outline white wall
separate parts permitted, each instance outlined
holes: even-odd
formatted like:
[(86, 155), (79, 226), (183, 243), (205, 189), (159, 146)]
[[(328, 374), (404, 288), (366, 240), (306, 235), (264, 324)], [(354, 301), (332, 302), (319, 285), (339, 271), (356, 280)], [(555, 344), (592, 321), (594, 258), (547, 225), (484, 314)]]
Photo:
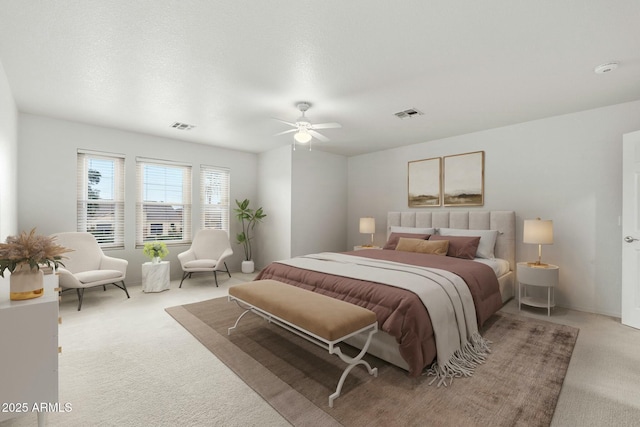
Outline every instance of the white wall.
[(347, 237), (347, 157), (336, 155), (315, 150), (311, 151), (299, 149), (293, 152), (292, 195), (292, 256), (328, 251), (339, 252), (346, 250)]
[(18, 214), (17, 199), (17, 166), (18, 160), (17, 156), (18, 112), (2, 63), (0, 63), (0, 241), (4, 242), (7, 236), (18, 234), (17, 212)]
[(291, 178), (292, 174), (291, 149), (288, 145), (259, 154), (258, 191), (259, 196), (255, 208), (262, 206), (267, 216), (262, 224), (258, 225), (256, 229), (256, 268), (262, 268), (272, 261), (291, 257), (291, 239), (292, 197)]
[[(253, 154), (152, 136), (26, 114), (19, 114), (18, 193), (18, 226), (22, 231), (37, 227), (39, 233), (48, 234), (56, 232), (76, 230), (76, 165), (78, 148), (125, 154), (125, 249), (108, 251), (109, 255), (129, 260), (127, 283), (141, 283), (141, 264), (147, 260), (140, 249), (135, 249), (136, 156), (173, 160), (193, 164), (193, 188), (199, 188), (199, 165), (203, 164), (230, 168), (231, 172), (231, 200), (257, 197), (256, 178), (257, 156)], [(242, 248), (235, 243), (235, 235), (240, 228), (232, 215), (230, 223), (231, 238), (234, 255), (227, 264), (231, 270), (239, 271), (242, 257)], [(171, 276), (178, 279), (182, 274), (176, 255), (189, 247), (183, 246), (170, 246), (167, 260), (171, 261)], [(199, 228), (199, 197), (196, 190), (193, 199), (193, 215), (192, 219), (194, 231)]]
[(256, 265), (259, 269), (271, 262), (305, 254), (327, 251), (342, 251), (346, 250), (347, 176), (347, 157), (315, 150), (311, 151), (300, 149), (293, 151), (290, 145), (259, 154), (259, 206), (263, 206), (268, 216), (257, 230), (258, 261)]
[(556, 296), (558, 305), (585, 311), (620, 316), (621, 304), (621, 229), (618, 222), (621, 211), (621, 147), (623, 134), (640, 129), (640, 101), (566, 115), (389, 150), (348, 158), (348, 211), (349, 245), (362, 243), (358, 230), (358, 217), (375, 216), (377, 225), (376, 244), (383, 244), (386, 236), (386, 211), (407, 209), (407, 161), (485, 150), (485, 204), (479, 210), (515, 210), (517, 218), (517, 261), (534, 260), (537, 256), (537, 246), (522, 244), (522, 224), (524, 219), (539, 217), (554, 220), (554, 245), (543, 247), (543, 260), (561, 266), (560, 283)]

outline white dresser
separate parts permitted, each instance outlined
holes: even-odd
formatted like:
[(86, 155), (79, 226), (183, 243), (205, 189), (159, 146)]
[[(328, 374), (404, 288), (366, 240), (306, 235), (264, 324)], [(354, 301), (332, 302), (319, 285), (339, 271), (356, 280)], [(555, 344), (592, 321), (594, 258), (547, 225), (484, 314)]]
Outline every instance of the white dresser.
[(58, 294), (55, 290), (58, 286), (58, 276), (51, 274), (44, 275), (44, 295), (38, 298), (21, 301), (10, 301), (9, 296), (9, 274), (4, 278), (0, 278), (0, 406), (0, 421), (32, 413), (35, 405), (36, 409), (45, 408), (38, 413), (38, 425), (44, 425), (47, 410), (51, 410), (53, 404), (58, 404), (58, 341), (59, 303)]

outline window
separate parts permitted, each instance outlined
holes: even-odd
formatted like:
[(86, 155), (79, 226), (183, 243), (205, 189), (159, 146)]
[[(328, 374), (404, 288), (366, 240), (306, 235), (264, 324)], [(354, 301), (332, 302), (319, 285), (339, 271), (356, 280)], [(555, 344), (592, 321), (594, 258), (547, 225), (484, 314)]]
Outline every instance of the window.
[(77, 157), (77, 230), (83, 232), (89, 232), (93, 234), (101, 247), (106, 248), (124, 248), (124, 156), (79, 150)]
[(229, 232), (229, 215), (230, 205), (229, 201), (230, 183), (230, 173), (228, 169), (220, 168), (209, 166), (201, 165), (200, 174), (201, 221), (200, 222), (200, 228), (208, 228), (221, 229)]
[(141, 246), (148, 241), (168, 241), (181, 244), (190, 243), (191, 239), (191, 166), (167, 161), (137, 158), (137, 181), (138, 185), (136, 246)]

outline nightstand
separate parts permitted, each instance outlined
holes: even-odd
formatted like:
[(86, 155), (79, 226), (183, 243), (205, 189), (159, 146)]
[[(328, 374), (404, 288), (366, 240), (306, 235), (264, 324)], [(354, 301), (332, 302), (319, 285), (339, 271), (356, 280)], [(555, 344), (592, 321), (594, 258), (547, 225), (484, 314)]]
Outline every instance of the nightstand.
[(354, 251), (369, 249), (374, 249), (381, 250), (382, 248), (378, 246), (354, 246)]
[[(518, 294), (518, 306), (520, 311), (522, 304), (535, 307), (547, 308), (549, 317), (551, 308), (555, 306), (555, 297), (554, 292), (555, 288), (558, 284), (559, 278), (559, 266), (549, 264), (545, 266), (539, 266), (531, 265), (525, 262), (519, 262), (517, 266)], [(547, 289), (547, 297), (546, 299), (527, 296), (527, 286), (543, 287)]]

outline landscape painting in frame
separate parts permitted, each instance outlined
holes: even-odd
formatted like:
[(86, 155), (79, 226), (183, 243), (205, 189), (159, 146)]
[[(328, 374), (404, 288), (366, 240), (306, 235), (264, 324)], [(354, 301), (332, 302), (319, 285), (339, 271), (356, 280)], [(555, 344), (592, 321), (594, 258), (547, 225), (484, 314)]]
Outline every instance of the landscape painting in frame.
[(441, 202), (441, 185), (440, 181), (441, 173), (441, 158), (434, 158), (408, 162), (408, 207), (421, 207), (440, 206)]
[(468, 153), (444, 157), (443, 173), (444, 177), (444, 198), (443, 202), (444, 206), (482, 206), (484, 201), (483, 199), (484, 187), (484, 151)]

